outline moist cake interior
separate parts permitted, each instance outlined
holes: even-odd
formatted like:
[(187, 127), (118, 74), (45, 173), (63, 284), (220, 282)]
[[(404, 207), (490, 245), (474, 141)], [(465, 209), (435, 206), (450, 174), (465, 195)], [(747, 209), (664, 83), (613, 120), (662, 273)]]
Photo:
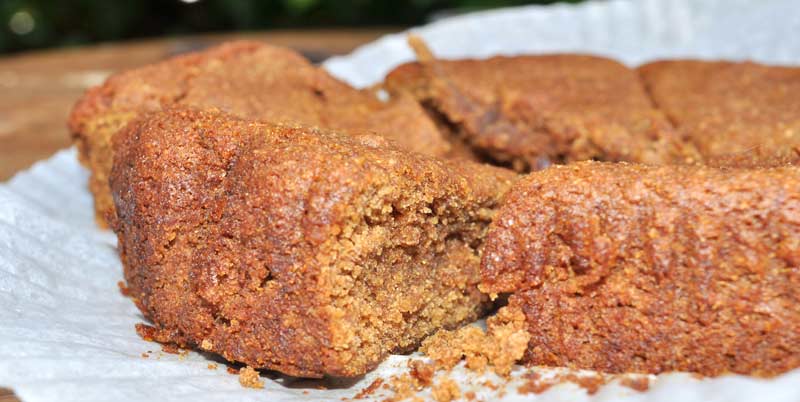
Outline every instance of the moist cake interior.
[(488, 299), (476, 289), (480, 279), (478, 246), (491, 217), (491, 209), (467, 207), (457, 198), (428, 198), (411, 191), (395, 191), (385, 188), (376, 188), (353, 205), (362, 206), (354, 218), (346, 223), (333, 248), (339, 255), (332, 268), (332, 316), (342, 316), (342, 321), (334, 320), (332, 347), (352, 359), (350, 364), (356, 367), (373, 366), (389, 352), (408, 352), (416, 348), (421, 340), (441, 328), (450, 328), (477, 319)]

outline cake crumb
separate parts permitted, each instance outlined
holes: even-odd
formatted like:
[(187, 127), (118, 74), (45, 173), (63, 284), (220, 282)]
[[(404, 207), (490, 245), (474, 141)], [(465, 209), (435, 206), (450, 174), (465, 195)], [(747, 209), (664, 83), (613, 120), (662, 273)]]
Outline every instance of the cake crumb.
[(226, 370), (229, 374), (231, 374), (235, 375), (239, 374), (239, 369), (237, 369), (233, 367), (228, 366)]
[(165, 343), (161, 345), (161, 348), (164, 353), (173, 354), (180, 354), (181, 351), (178, 346), (173, 343)]
[(639, 392), (644, 392), (648, 390), (650, 385), (650, 381), (647, 377), (643, 377), (626, 377), (621, 380), (620, 383), (623, 386), (630, 388)]
[(389, 390), (393, 392), (394, 395), (384, 400), (384, 402), (397, 402), (411, 399), (412, 401), (420, 399), (415, 396), (416, 392), (420, 391), (422, 387), (418, 380), (407, 373), (397, 376), (391, 376), (389, 383)]
[(468, 369), (478, 372), (483, 372), (490, 365), (498, 375), (506, 377), (510, 374), (514, 364), (522, 357), (527, 347), (530, 335), (525, 326), (525, 317), (521, 311), (501, 308), (495, 316), (489, 318), (487, 331), (471, 326), (452, 331), (448, 330), (441, 330), (434, 335), (423, 341), (420, 351), (434, 361), (438, 369), (449, 369), (453, 367), (463, 358)]
[(547, 381), (542, 381), (541, 376), (538, 372), (531, 372), (523, 375), (522, 377), (527, 380), (516, 390), (520, 394), (540, 394), (545, 392), (554, 384)]
[(142, 358), (149, 358), (149, 354), (145, 352), (144, 351), (141, 355)]
[(209, 363), (207, 366), (207, 368), (211, 370), (215, 370), (218, 369), (218, 364), (214, 363)]
[(384, 382), (383, 378), (379, 378), (376, 379), (366, 387), (356, 394), (352, 399), (362, 399), (370, 395), (380, 387)]
[(434, 399), (438, 402), (450, 402), (457, 399), (461, 396), (460, 388), (456, 382), (449, 378), (442, 378), (438, 383), (433, 386), (431, 391)]
[(161, 348), (164, 353), (177, 354), (180, 352), (180, 345), (170, 341), (169, 335), (165, 335), (164, 331), (153, 326), (142, 323), (135, 324), (135, 329), (140, 338), (149, 342), (157, 342), (161, 344)]
[(494, 391), (498, 389), (498, 386), (491, 381), (487, 380), (483, 382), (482, 385), (483, 386)]
[(204, 350), (212, 350), (213, 348), (213, 343), (209, 340), (204, 338), (200, 344), (200, 348)]
[(155, 342), (162, 344), (172, 344), (176, 348), (185, 345), (180, 345), (174, 342), (170, 331), (162, 329), (143, 323), (138, 323), (134, 326), (137, 334), (142, 339), (146, 341)]
[(248, 388), (262, 389), (264, 386), (264, 382), (260, 379), (259, 372), (251, 367), (247, 366), (239, 370), (239, 381), (242, 386)]
[(429, 386), (432, 382), (436, 369), (435, 365), (433, 363), (429, 363), (419, 360), (411, 360), (408, 362), (408, 366), (410, 369), (410, 375), (414, 378), (418, 380), (421, 385), (425, 386)]
[(135, 329), (137, 333), (143, 340), (153, 342), (156, 338), (156, 334), (157, 330), (155, 327), (141, 323), (135, 324)]
[(524, 384), (517, 388), (517, 392), (521, 394), (540, 394), (545, 392), (552, 387), (556, 385), (569, 382), (575, 384), (586, 391), (588, 395), (593, 395), (598, 392), (601, 387), (616, 377), (614, 376), (608, 376), (597, 373), (578, 375), (574, 373), (563, 373), (547, 379), (543, 379), (539, 373), (535, 372), (523, 374), (523, 377), (527, 380)]
[(125, 282), (121, 281), (118, 281), (117, 283), (120, 293), (125, 297), (130, 297), (131, 293)]
[(469, 391), (464, 394), (464, 398), (468, 401), (472, 401), (476, 399), (476, 395), (474, 391)]
[(436, 59), (434, 55), (430, 49), (421, 37), (415, 34), (408, 34), (406, 40), (407, 38), (407, 43), (414, 53), (418, 61), (422, 63), (429, 63), (435, 61)]
[(567, 381), (571, 382), (586, 390), (588, 395), (594, 395), (598, 391), (600, 387), (606, 383), (606, 378), (600, 375), (591, 375), (577, 376), (572, 374), (568, 376)]

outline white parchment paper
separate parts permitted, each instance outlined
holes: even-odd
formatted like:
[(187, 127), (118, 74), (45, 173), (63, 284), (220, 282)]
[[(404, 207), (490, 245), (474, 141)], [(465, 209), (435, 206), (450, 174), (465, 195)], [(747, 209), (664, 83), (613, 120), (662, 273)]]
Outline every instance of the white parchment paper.
[[(85, 170), (77, 164), (75, 150), (65, 150), (0, 185), (0, 386), (11, 387), (24, 401), (164, 401), (181, 400), (214, 401), (323, 401), (351, 397), (378, 377), (404, 372), (407, 356), (393, 356), (363, 379), (313, 381), (289, 378), (267, 373), (264, 390), (242, 389), (236, 376), (227, 374), (223, 363), (215, 370), (207, 368), (216, 358), (192, 352), (185, 356), (160, 353), (160, 346), (140, 340), (132, 327), (144, 318), (116, 287), (122, 276), (113, 234), (95, 229)], [(482, 57), (497, 54), (580, 51), (612, 56), (633, 65), (652, 59), (682, 57), (745, 59), (782, 64), (800, 64), (800, 3), (792, 0), (663, 0), (591, 2), (576, 6), (525, 7), (459, 16), (416, 29), (439, 57)], [(800, 401), (800, 369), (767, 381), (738, 376), (699, 380), (684, 374), (655, 376), (649, 391), (642, 394), (612, 383), (591, 396), (573, 384), (559, 385), (540, 395), (519, 396), (515, 391), (519, 381), (508, 385), (505, 400), (754, 401)], [(355, 85), (366, 86), (381, 80), (393, 66), (413, 58), (402, 35), (391, 35), (363, 47), (348, 56), (331, 59), (324, 65), (335, 75)], [(482, 400), (496, 400), (499, 393), (478, 386), (482, 379), (458, 371), (463, 391), (474, 389)], [(372, 395), (379, 400), (386, 392)]]

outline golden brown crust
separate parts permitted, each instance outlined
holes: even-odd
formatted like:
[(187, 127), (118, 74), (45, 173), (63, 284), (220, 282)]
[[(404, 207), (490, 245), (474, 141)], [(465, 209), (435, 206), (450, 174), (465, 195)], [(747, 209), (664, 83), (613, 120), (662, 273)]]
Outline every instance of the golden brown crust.
[(487, 301), (477, 289), (479, 278), (478, 248), (501, 195), (516, 176), (505, 170), (463, 162), (447, 162), (400, 150), (375, 135), (351, 136), (309, 128), (281, 126), (242, 120), (220, 113), (179, 108), (153, 113), (131, 123), (115, 139), (116, 158), (110, 181), (119, 218), (114, 223), (130, 291), (144, 313), (158, 327), (153, 339), (201, 348), (256, 368), (269, 368), (300, 376), (356, 376), (372, 368), (388, 353), (413, 349), (421, 339), (441, 328), (450, 328), (477, 318)]
[(680, 370), (712, 375), (730, 372), (769, 376), (800, 366), (800, 167), (764, 169), (720, 169), (692, 166), (649, 166), (586, 162), (554, 167), (530, 175), (511, 189), (484, 242), (481, 289), (490, 293), (513, 292), (508, 307), (524, 312), (532, 336), (526, 357), (530, 363), (596, 369), (608, 372), (658, 372)]
[(714, 62), (694, 60), (672, 60), (654, 62), (640, 67), (639, 71), (654, 101), (673, 123), (689, 135), (691, 140), (706, 159), (721, 160), (722, 164), (736, 162), (746, 165), (775, 165), (788, 162), (797, 163), (800, 157), (796, 151), (800, 145), (800, 89), (800, 67), (769, 66), (748, 62)]
[(496, 162), (511, 164), (518, 170), (538, 169), (556, 163), (592, 159), (654, 163), (692, 162), (697, 157), (692, 147), (684, 142), (662, 114), (653, 107), (635, 71), (609, 59), (594, 56), (562, 54), (552, 55), (505, 57), (500, 56), (482, 60), (432, 60), (402, 65), (388, 75), (384, 86), (393, 94), (409, 93), (454, 128), (473, 149), (491, 156)]
[(313, 65), (293, 51), (256, 42), (241, 41), (228, 43), (205, 51), (181, 56), (166, 61), (113, 75), (101, 86), (90, 89), (75, 106), (69, 121), (69, 127), (80, 151), (80, 159), (92, 172), (90, 188), (95, 197), (98, 218), (114, 211), (106, 183), (112, 162), (111, 137), (138, 114), (178, 104), (199, 108), (216, 108), (241, 117), (268, 121), (274, 123), (299, 124), (354, 133), (376, 133), (396, 141), (404, 148), (431, 155), (445, 155), (450, 146), (412, 98), (397, 97), (387, 104), (380, 101), (370, 92), (356, 90)]

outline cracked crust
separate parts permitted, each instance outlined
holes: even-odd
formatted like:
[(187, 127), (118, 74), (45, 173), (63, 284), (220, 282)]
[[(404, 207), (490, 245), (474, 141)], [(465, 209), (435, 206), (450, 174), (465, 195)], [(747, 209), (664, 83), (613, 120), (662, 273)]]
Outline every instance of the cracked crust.
[(509, 193), (486, 237), (482, 262), (482, 290), (491, 293), (511, 292), (509, 307), (525, 314), (531, 337), (525, 359), (532, 364), (566, 366), (612, 372), (660, 372), (676, 370), (716, 375), (728, 372), (757, 375), (775, 375), (800, 366), (800, 167), (787, 167), (767, 169), (718, 169), (694, 166), (649, 166), (585, 162), (572, 165), (553, 167), (521, 179)]
[(442, 328), (452, 328), (477, 318), (486, 306), (487, 298), (476, 289), (480, 278), (478, 248), (502, 195), (516, 175), (506, 170), (464, 162), (448, 162), (401, 150), (375, 135), (351, 136), (310, 128), (281, 126), (243, 120), (225, 114), (178, 108), (147, 115), (129, 124), (115, 139), (116, 158), (110, 181), (118, 214), (114, 224), (129, 290), (142, 311), (157, 326), (148, 333), (155, 340), (204, 349), (256, 368), (270, 368), (295, 376), (357, 376), (376, 366), (389, 353), (413, 350), (423, 338)]
[(387, 76), (385, 87), (393, 94), (411, 94), (445, 125), (479, 154), (488, 156), (496, 162), (510, 165), (519, 171), (537, 170), (551, 164), (592, 159), (611, 161), (628, 161), (658, 164), (693, 162), (697, 157), (693, 147), (684, 140), (661, 113), (653, 107), (635, 71), (609, 59), (586, 55), (549, 55), (508, 57), (500, 56), (482, 60), (465, 59), (452, 61), (428, 59), (422, 51), (422, 61), (399, 66)]
[(409, 97), (396, 97), (388, 103), (381, 102), (370, 92), (356, 90), (313, 65), (293, 51), (256, 42), (241, 41), (229, 43), (200, 52), (176, 57), (169, 60), (114, 75), (101, 86), (90, 89), (75, 106), (69, 120), (69, 128), (78, 147), (81, 162), (91, 170), (90, 189), (95, 199), (95, 207), (99, 225), (104, 223), (104, 216), (114, 213), (108, 187), (108, 178), (113, 158), (111, 137), (137, 115), (173, 105), (185, 105), (197, 108), (215, 108), (245, 118), (263, 120), (275, 123), (298, 124), (342, 131), (355, 134), (376, 133), (393, 140), (406, 149), (432, 155), (446, 155), (450, 150), (449, 145), (416, 102)]
[(800, 68), (794, 67), (768, 66), (749, 62), (715, 62), (691, 60), (671, 60), (654, 62), (640, 67), (639, 71), (654, 101), (676, 126), (686, 132), (701, 154), (712, 163), (726, 165), (734, 164), (754, 166), (777, 165), (800, 162)]

